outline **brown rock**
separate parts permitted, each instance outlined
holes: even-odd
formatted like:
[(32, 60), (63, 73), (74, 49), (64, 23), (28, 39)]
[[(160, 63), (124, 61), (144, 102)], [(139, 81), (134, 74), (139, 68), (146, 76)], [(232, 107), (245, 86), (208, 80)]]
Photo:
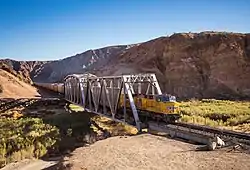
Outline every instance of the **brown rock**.
[(209, 32), (203, 32), (198, 34), (194, 34), (190, 33), (186, 34), (175, 34), (169, 37), (162, 37), (139, 45), (131, 48), (121, 56), (117, 57), (110, 63), (103, 68), (99, 73), (108, 75), (112, 74), (150, 72), (155, 72), (163, 90), (165, 92), (174, 94), (181, 98), (190, 98), (194, 97), (199, 98), (229, 98), (237, 99), (250, 97), (250, 34), (223, 33)]
[(182, 99), (191, 98), (215, 98), (238, 99), (243, 99), (250, 98), (250, 34), (231, 33), (221, 32), (203, 32), (199, 33), (182, 33), (174, 34), (169, 37), (161, 37), (144, 43), (127, 46), (116, 46), (103, 48), (94, 50), (90, 50), (80, 54), (60, 60), (48, 62), (31, 61), (27, 62), (8, 60), (1, 60), (0, 62), (5, 64), (4, 68), (13, 74), (22, 77), (26, 81), (31, 82), (30, 77), (33, 81), (44, 82), (53, 82), (62, 81), (66, 75), (74, 73), (82, 73), (89, 72), (98, 75), (115, 75), (135, 73), (145, 73), (151, 72), (156, 74), (161, 86), (163, 92), (173, 94)]

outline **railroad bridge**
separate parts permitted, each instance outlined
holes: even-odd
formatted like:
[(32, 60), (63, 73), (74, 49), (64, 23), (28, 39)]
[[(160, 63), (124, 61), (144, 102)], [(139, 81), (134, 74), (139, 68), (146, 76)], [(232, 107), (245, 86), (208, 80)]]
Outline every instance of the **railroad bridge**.
[[(132, 125), (136, 126), (139, 131), (142, 127), (142, 124), (139, 118), (138, 114), (138, 110), (134, 101), (133, 96), (138, 95), (153, 96), (162, 94), (159, 84), (156, 78), (155, 74), (142, 74), (130, 75), (112, 76), (98, 77), (94, 75), (90, 74), (74, 74), (67, 76), (64, 80), (64, 87), (65, 99), (70, 102), (83, 107), (86, 111), (98, 114), (99, 115), (108, 117), (118, 122), (126, 123)], [(129, 102), (130, 107), (126, 107), (126, 101), (130, 101)], [(124, 98), (123, 103), (119, 103), (122, 96)]]

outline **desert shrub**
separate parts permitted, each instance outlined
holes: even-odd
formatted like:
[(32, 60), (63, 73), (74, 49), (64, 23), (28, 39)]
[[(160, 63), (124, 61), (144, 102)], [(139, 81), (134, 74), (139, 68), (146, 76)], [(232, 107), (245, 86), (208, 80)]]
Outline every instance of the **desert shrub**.
[(25, 158), (31, 158), (33, 157), (38, 158), (52, 152), (54, 154), (64, 152), (64, 151), (73, 149), (80, 143), (86, 143), (86, 137), (87, 135), (91, 136), (92, 132), (90, 121), (90, 115), (82, 113), (63, 114), (57, 113), (59, 114), (49, 115), (43, 118), (24, 118), (18, 119), (8, 118), (0, 119), (0, 168), (6, 164), (11, 162), (18, 161)]
[(58, 128), (59, 130), (60, 136), (60, 140), (58, 140), (56, 145), (56, 149), (58, 152), (62, 152), (66, 150), (70, 150), (75, 148), (78, 142), (79, 143), (85, 143), (87, 142), (85, 136), (93, 133), (92, 132), (90, 121), (90, 116), (88, 113), (84, 113), (80, 112), (79, 113), (75, 112), (71, 114), (61, 114), (49, 115), (44, 118), (44, 122), (45, 122)]
[(212, 126), (236, 126), (240, 124), (246, 123), (250, 123), (250, 102), (244, 101), (235, 101), (223, 100), (207, 99), (203, 99), (199, 101), (195, 100), (191, 100), (186, 102), (181, 102), (180, 111), (182, 115), (181, 121), (186, 122), (200, 124), (204, 124)]
[(0, 122), (0, 167), (4, 166), (7, 163), (20, 160), (25, 158), (34, 157), (38, 158), (45, 155), (48, 149), (53, 147), (56, 142), (59, 138), (59, 132), (57, 128), (48, 124), (45, 124), (41, 119), (35, 118), (27, 118), (17, 119), (9, 118), (7, 119), (1, 119)]
[[(218, 117), (236, 117), (240, 115), (250, 115), (250, 102), (231, 101), (223, 100), (207, 99), (203, 99), (200, 101), (194, 101), (182, 102), (181, 105), (181, 112), (185, 114), (186, 115), (195, 115), (212, 118), (217, 116)], [(225, 116), (220, 116), (223, 115)]]
[(239, 124), (248, 123), (250, 123), (250, 116), (248, 115), (241, 115), (237, 117), (233, 117), (227, 120), (227, 125), (231, 126), (235, 126)]

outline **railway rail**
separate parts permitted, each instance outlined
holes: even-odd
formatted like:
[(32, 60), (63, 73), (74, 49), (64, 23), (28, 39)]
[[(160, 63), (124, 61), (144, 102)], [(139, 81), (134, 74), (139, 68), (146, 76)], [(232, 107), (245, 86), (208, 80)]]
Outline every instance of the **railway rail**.
[(25, 106), (29, 105), (31, 102), (32, 101), (38, 101), (55, 100), (61, 100), (61, 98), (21, 98), (17, 99), (6, 99), (1, 101), (0, 106), (0, 113), (2, 113), (6, 111), (22, 105)]
[(16, 100), (12, 100), (1, 103), (0, 108), (0, 113), (4, 112), (15, 107), (22, 105), (25, 105), (28, 101), (29, 103), (29, 99), (18, 99)]
[(187, 123), (180, 122), (176, 122), (174, 123), (173, 124), (173, 125), (190, 129), (198, 130), (199, 131), (203, 131), (208, 133), (215, 134), (221, 136), (227, 136), (231, 137), (245, 140), (249, 140), (250, 143), (250, 135), (249, 133), (245, 133), (234, 131), (223, 129), (216, 128), (202, 125), (198, 125)]
[(168, 134), (172, 137), (175, 137), (180, 138), (199, 143), (207, 145), (209, 150), (215, 150), (213, 149), (224, 147), (238, 145), (243, 145), (247, 146), (248, 149), (250, 149), (250, 134), (222, 129), (200, 125), (191, 124), (187, 123), (180, 122), (176, 122), (168, 124), (160, 122), (148, 122), (148, 128), (151, 132), (152, 131), (164, 132)]

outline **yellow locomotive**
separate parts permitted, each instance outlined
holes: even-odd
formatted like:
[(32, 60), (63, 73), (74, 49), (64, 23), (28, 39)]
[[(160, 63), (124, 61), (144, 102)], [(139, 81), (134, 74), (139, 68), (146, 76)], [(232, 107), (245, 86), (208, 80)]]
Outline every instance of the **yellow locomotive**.
[[(179, 119), (180, 117), (179, 109), (180, 103), (176, 101), (176, 97), (171, 95), (164, 94), (162, 95), (152, 95), (148, 96), (144, 95), (136, 96), (133, 97), (136, 108), (139, 110), (140, 114), (150, 118), (160, 120), (160, 119), (165, 121), (168, 122), (174, 121)], [(124, 99), (123, 94), (120, 99), (120, 106), (122, 106), (124, 102)], [(128, 99), (126, 99), (126, 108), (130, 107), (130, 104)]]

